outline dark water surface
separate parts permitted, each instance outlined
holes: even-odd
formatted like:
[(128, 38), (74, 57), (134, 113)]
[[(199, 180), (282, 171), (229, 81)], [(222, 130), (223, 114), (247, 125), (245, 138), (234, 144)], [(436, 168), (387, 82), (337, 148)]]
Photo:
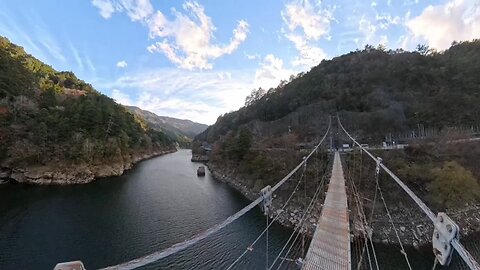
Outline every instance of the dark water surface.
[[(212, 179), (209, 171), (203, 179), (196, 176), (196, 170), (199, 164), (190, 162), (190, 150), (181, 150), (175, 153), (151, 159), (140, 163), (132, 170), (122, 176), (103, 179), (85, 185), (65, 186), (35, 186), (16, 184), (0, 185), (0, 269), (51, 269), (60, 261), (82, 260), (88, 270), (116, 264), (157, 251), (182, 241), (220, 222), (249, 203), (244, 197), (224, 183)], [(142, 269), (226, 269), (260, 233), (265, 227), (265, 217), (257, 208), (234, 223), (192, 247)], [(237, 265), (236, 269), (265, 269), (265, 245), (263, 240)], [(402, 255), (398, 256), (398, 248), (390, 246), (379, 247), (379, 260), (384, 261), (382, 269), (406, 269), (402, 262)], [(269, 258), (276, 256), (292, 231), (275, 224), (270, 231)], [(429, 251), (418, 252), (410, 249), (409, 254), (414, 260), (414, 269), (431, 269), (433, 260)]]

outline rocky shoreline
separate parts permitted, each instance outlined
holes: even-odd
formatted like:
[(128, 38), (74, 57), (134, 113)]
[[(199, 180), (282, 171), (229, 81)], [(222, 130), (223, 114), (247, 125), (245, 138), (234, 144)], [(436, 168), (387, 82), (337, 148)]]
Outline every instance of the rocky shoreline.
[[(283, 226), (290, 228), (294, 228), (301, 221), (303, 214), (303, 201), (292, 199), (286, 208), (282, 212), (281, 208), (286, 198), (280, 198), (275, 194), (273, 194), (272, 209), (269, 215), (270, 219), (278, 215), (279, 216), (276, 222)], [(214, 178), (218, 180), (226, 183), (238, 191), (248, 199), (252, 201), (258, 198), (259, 194), (253, 191), (242, 183), (246, 183), (232, 170), (228, 170), (222, 169), (209, 162), (206, 164)], [(311, 214), (306, 216), (306, 232), (307, 236), (312, 237), (316, 227), (317, 217), (320, 213), (321, 209), (319, 204), (314, 208)]]
[[(430, 245), (433, 232), (433, 224), (420, 211), (408, 211), (410, 209), (394, 206), (390, 209), (396, 227), (403, 244), (417, 248), (427, 245)], [(446, 212), (452, 219), (457, 221), (461, 229), (461, 237), (480, 234), (480, 204), (468, 205), (461, 209), (451, 209)], [(280, 225), (293, 228), (299, 223), (303, 214), (303, 202), (292, 200), (283, 213), (280, 209), (283, 204), (282, 198), (278, 198), (274, 193), (273, 206), (273, 210), (270, 215), (271, 219), (278, 214), (280, 215), (277, 221)], [(243, 184), (241, 184), (247, 182), (232, 170), (225, 169), (208, 162), (207, 165), (213, 177), (218, 180), (227, 183), (241, 193), (248, 199), (252, 201), (258, 198), (258, 194)], [(386, 244), (398, 244), (395, 232), (385, 214), (378, 210), (374, 216), (373, 225), (374, 231), (373, 238), (374, 242)], [(311, 215), (306, 217), (307, 227), (306, 235), (311, 237), (316, 227), (317, 217), (320, 215), (321, 209), (320, 203), (314, 209)], [(351, 216), (352, 239), (363, 236), (363, 231), (358, 218)], [(405, 223), (400, 221), (405, 219)]]
[(107, 164), (75, 164), (74, 166), (65, 164), (60, 164), (40, 166), (33, 166), (21, 168), (0, 168), (0, 184), (15, 181), (21, 183), (41, 185), (59, 185), (82, 184), (89, 183), (99, 178), (122, 175), (126, 171), (130, 169), (137, 163), (144, 160), (166, 154), (176, 152), (177, 148), (173, 149), (154, 151), (150, 153), (140, 153), (131, 155), (116, 157), (112, 157), (112, 162)]

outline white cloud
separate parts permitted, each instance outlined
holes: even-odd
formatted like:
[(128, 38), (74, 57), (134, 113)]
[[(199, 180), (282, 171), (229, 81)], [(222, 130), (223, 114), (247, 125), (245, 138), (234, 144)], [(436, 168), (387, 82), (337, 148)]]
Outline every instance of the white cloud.
[[(159, 69), (161, 70), (146, 71), (134, 75), (120, 77), (115, 82), (96, 82), (95, 85), (100, 89), (112, 89), (112, 97), (120, 103), (127, 105), (134, 105), (153, 112), (159, 115), (166, 115), (179, 118), (184, 118), (203, 123), (213, 124), (219, 115), (243, 106), (245, 98), (254, 87), (252, 79), (253, 74), (236, 71), (215, 72), (211, 71), (199, 71), (195, 72), (172, 69)], [(134, 95), (128, 93), (139, 93)]]
[(112, 1), (108, 0), (92, 0), (92, 4), (99, 9), (100, 13), (101, 16), (106, 19), (110, 18), (115, 11), (115, 7), (113, 5)]
[(365, 17), (367, 16), (362, 16), (359, 22), (359, 31), (362, 33), (364, 37), (362, 41), (363, 44), (356, 44), (360, 46), (366, 44), (370, 44), (374, 42), (375, 35), (377, 31), (377, 26), (370, 21), (370, 20)]
[(480, 3), (476, 0), (451, 0), (442, 5), (427, 6), (420, 15), (407, 21), (406, 25), (410, 32), (410, 37), (406, 37), (407, 40), (410, 39), (410, 44), (413, 42), (421, 42), (422, 39), (428, 42), (431, 47), (442, 50), (448, 48), (453, 41), (469, 40), (480, 37)]
[(299, 35), (294, 34), (286, 35), (287, 39), (293, 42), (295, 46), (298, 51), (298, 54), (292, 62), (292, 66), (298, 66), (311, 67), (319, 64), (320, 61), (326, 57), (326, 53), (320, 48), (310, 43), (303, 37)]
[(249, 54), (245, 52), (244, 51), (244, 55), (245, 55), (247, 59), (251, 60), (255, 60), (260, 59), (260, 55), (258, 54)]
[(122, 61), (117, 62), (116, 66), (119, 68), (126, 68), (128, 64), (127, 63), (125, 60), (120, 60)]
[(185, 12), (183, 13), (172, 8), (174, 19), (170, 20), (159, 10), (155, 12), (149, 0), (92, 0), (92, 4), (99, 9), (101, 16), (107, 19), (111, 17), (114, 12), (123, 12), (127, 14), (132, 21), (139, 21), (149, 29), (149, 37), (152, 39), (162, 39), (146, 47), (150, 53), (161, 52), (173, 63), (181, 68), (192, 70), (195, 69), (212, 69), (213, 65), (210, 61), (224, 55), (233, 53), (247, 37), (249, 25), (246, 21), (240, 20), (237, 26), (233, 31), (233, 36), (226, 45), (213, 44), (214, 34), (216, 28), (210, 17), (206, 15), (203, 7), (194, 1), (186, 1), (182, 6)]
[(126, 94), (117, 89), (113, 89), (112, 92), (111, 96), (116, 102), (124, 105), (133, 106), (134, 104), (129, 95)]
[(103, 18), (108, 19), (116, 12), (125, 12), (129, 17), (133, 21), (144, 21), (153, 14), (153, 7), (150, 2), (150, 0), (92, 0), (91, 3), (99, 9), (100, 14)]
[(399, 25), (401, 22), (401, 18), (398, 16), (396, 16), (392, 17), (391, 15), (387, 14), (382, 14), (382, 15), (377, 13), (375, 17), (376, 21), (376, 25), (377, 24), (379, 29), (387, 30), (390, 26), (395, 25)]
[(263, 63), (261, 63), (261, 67), (256, 71), (255, 75), (254, 84), (255, 88), (262, 87), (263, 89), (267, 89), (278, 86), (281, 80), (287, 80), (292, 73), (293, 75), (293, 71), (283, 68), (283, 61), (271, 54), (268, 54), (264, 59)]
[(327, 56), (324, 51), (314, 43), (323, 37), (328, 40), (330, 38), (329, 34), (330, 30), (330, 23), (333, 19), (332, 13), (330, 10), (322, 8), (320, 3), (311, 4), (309, 0), (299, 1), (298, 0), (286, 4), (284, 9), (281, 14), (287, 29), (281, 29), (287, 39), (293, 42), (299, 54), (292, 62), (292, 65), (297, 66), (303, 66), (310, 67), (317, 64)]
[(381, 44), (385, 46), (387, 46), (389, 42), (388, 37), (386, 35), (382, 35), (381, 37), (380, 35), (380, 40), (379, 44)]
[(355, 38), (354, 41), (358, 47), (362, 47), (367, 44), (374, 45), (380, 44), (387, 45), (388, 41), (388, 35), (391, 33), (389, 29), (393, 26), (399, 25), (402, 23), (402, 19), (398, 16), (393, 16), (389, 14), (380, 14), (375, 11), (375, 15), (371, 14), (369, 15), (365, 14), (361, 15), (358, 21), (358, 32), (361, 34), (360, 37)]
[(223, 46), (212, 44), (213, 34), (216, 28), (212, 22), (211, 18), (206, 15), (203, 7), (195, 2), (185, 2), (183, 6), (185, 14), (177, 11), (173, 9), (174, 20), (168, 20), (160, 10), (148, 20), (148, 25), (150, 33), (150, 38), (162, 38), (164, 39), (151, 45), (147, 48), (151, 52), (163, 52), (170, 61), (180, 67), (186, 69), (211, 69), (212, 65), (209, 61), (226, 54), (230, 54), (237, 49), (242, 42), (246, 39), (249, 25), (246, 21), (240, 20), (237, 26), (233, 31), (233, 36), (228, 44)]

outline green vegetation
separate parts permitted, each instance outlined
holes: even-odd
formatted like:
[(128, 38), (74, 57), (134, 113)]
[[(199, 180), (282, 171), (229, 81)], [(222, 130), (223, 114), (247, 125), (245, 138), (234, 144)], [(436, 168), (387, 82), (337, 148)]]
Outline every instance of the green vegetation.
[[(474, 203), (480, 201), (480, 185), (478, 179), (480, 179), (480, 170), (476, 161), (480, 155), (480, 145), (474, 142), (461, 144), (434, 144), (414, 145), (402, 151), (379, 152), (375, 155), (382, 156), (386, 165), (391, 169), (418, 194), (425, 198), (431, 205), (441, 209), (461, 206), (467, 203)], [(365, 170), (373, 170), (373, 167)]]
[[(447, 130), (451, 126), (466, 126), (477, 125), (480, 121), (480, 75), (480, 39), (469, 42), (454, 43), (447, 51), (436, 52), (424, 45), (419, 45), (417, 51), (387, 50), (383, 47), (374, 48), (368, 45), (363, 49), (329, 60), (325, 60), (308, 72), (292, 76), (289, 81), (282, 81), (278, 87), (266, 90), (255, 89), (246, 97), (245, 106), (237, 111), (221, 115), (215, 124), (196, 137), (197, 145), (202, 142), (215, 145), (211, 160), (223, 167), (236, 169), (237, 174), (246, 174), (257, 179), (264, 185), (277, 178), (276, 172), (285, 172), (286, 168), (291, 169), (299, 159), (298, 149), (301, 143), (316, 141), (326, 127), (319, 122), (338, 112), (343, 123), (362, 142), (381, 142), (387, 133), (399, 133), (416, 128), (419, 124), (439, 130)], [(480, 156), (478, 144), (448, 145), (442, 148), (429, 145), (410, 147), (405, 151), (378, 152), (378, 156), (384, 155), (387, 164), (419, 194), (431, 204), (441, 208), (456, 206), (478, 200), (478, 180), (480, 176), (480, 168), (476, 162)], [(239, 146), (240, 132), (247, 128), (253, 133), (251, 145), (255, 150), (251, 149), (245, 153), (238, 151), (247, 148)], [(299, 137), (291, 140), (291, 144), (283, 142), (276, 145), (271, 143), (287, 136)], [(374, 171), (367, 166), (364, 171)]]
[(433, 180), (430, 184), (429, 187), (431, 194), (440, 194), (435, 196), (435, 199), (440, 200), (439, 203), (443, 206), (454, 206), (459, 200), (460, 197), (463, 202), (473, 202), (480, 198), (480, 186), (470, 171), (466, 169), (454, 161), (449, 162), (445, 162), (442, 168), (436, 168), (431, 171)]
[(25, 52), (22, 48), (11, 43), (6, 38), (0, 37), (0, 137), (2, 141), (0, 149), (2, 165), (12, 166), (55, 163), (60, 161), (77, 163), (84, 162), (97, 164), (107, 160), (112, 160), (114, 156), (125, 156), (135, 153), (149, 153), (153, 151), (172, 147), (172, 140), (163, 133), (147, 129), (143, 120), (137, 119), (123, 107), (110, 98), (94, 90), (92, 86), (79, 79), (71, 72), (58, 72)]
[(309, 116), (318, 119), (329, 114), (340, 112), (343, 123), (358, 134), (377, 139), (389, 132), (397, 132), (413, 128), (420, 124), (433, 128), (452, 126), (478, 124), (480, 112), (480, 97), (479, 93), (480, 77), (480, 39), (470, 42), (454, 43), (450, 49), (442, 52), (435, 52), (425, 46), (419, 46), (418, 51), (412, 52), (401, 50), (386, 50), (382, 47), (376, 48), (368, 45), (363, 49), (329, 60), (325, 60), (308, 72), (292, 76), (289, 82), (283, 80), (278, 87), (265, 91), (261, 89), (255, 90), (246, 98), (246, 106), (238, 110), (219, 117), (215, 125), (210, 127), (205, 133), (197, 137), (200, 140), (215, 141), (230, 131), (255, 120), (269, 122), (277, 120), (308, 106), (315, 105), (317, 114)]

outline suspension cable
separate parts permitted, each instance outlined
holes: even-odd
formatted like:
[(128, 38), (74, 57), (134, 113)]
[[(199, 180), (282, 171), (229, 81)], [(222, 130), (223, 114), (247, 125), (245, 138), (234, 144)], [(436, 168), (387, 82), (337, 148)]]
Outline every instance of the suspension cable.
[(408, 266), (410, 270), (412, 270), (412, 268), (409, 261), (408, 256), (404, 248), (401, 240), (399, 236), (398, 232), (394, 223), (392, 217), (388, 208), (385, 200), (380, 186), (377, 177), (377, 181), (376, 186), (379, 192), (380, 197), (382, 201), (386, 211), (386, 213), (389, 219), (389, 221), (393, 228), (397, 239), (401, 248), (401, 252), (404, 256)]
[[(436, 221), (436, 217), (432, 210), (428, 208), (428, 207), (411, 189), (398, 178), (395, 174), (382, 163), (378, 165), (408, 194), (433, 223)], [(452, 247), (454, 248), (470, 269), (480, 270), (480, 266), (469, 252), (465, 248), (458, 239), (453, 239), (451, 242)], [(348, 137), (353, 141), (368, 155), (374, 160), (377, 161), (377, 158), (374, 156), (357, 141), (349, 134), (343, 126), (337, 114), (338, 124)]]
[[(357, 190), (355, 185), (351, 176), (350, 177), (350, 183), (352, 187), (352, 190), (357, 208), (357, 212), (362, 224), (365, 241), (364, 250), (366, 248), (370, 269), (373, 269), (371, 261), (370, 253), (368, 243), (369, 239), (371, 242), (371, 237), (369, 237), (369, 233), (367, 232), (368, 228), (368, 223), (366, 222), (365, 215), (362, 204), (360, 200), (360, 197)], [(375, 250), (372, 250), (372, 253), (375, 254)], [(378, 270), (378, 263), (376, 263), (377, 267)], [(375, 256), (375, 261), (376, 259), (376, 254)], [(362, 252), (362, 257), (363, 255), (363, 251)]]
[[(369, 247), (368, 248), (368, 243), (370, 243), (375, 264), (377, 270), (379, 269), (379, 267), (375, 249), (373, 242), (372, 235), (371, 231), (368, 230), (369, 226), (369, 222), (367, 220), (365, 212), (363, 208), (363, 203), (362, 203), (360, 194), (358, 190), (352, 177), (350, 179), (352, 187), (352, 189), (356, 199), (357, 209), (358, 212), (359, 210), (359, 216), (362, 222), (364, 229), (364, 235), (366, 239), (364, 247), (362, 251), (362, 256), (365, 249), (366, 247), (367, 251), (367, 255), (369, 260), (370, 268), (372, 269)], [(362, 166), (362, 164), (359, 165)]]
[(266, 268), (264, 269), (268, 269), (268, 251), (269, 253), (268, 244), (269, 244), (268, 239), (268, 235), (269, 221), (269, 217), (267, 213), (266, 218)]
[[(302, 226), (304, 226), (308, 213), (313, 210), (314, 205), (315, 206), (320, 193), (324, 186), (326, 176), (325, 174), (322, 178), (322, 184), (318, 186), (316, 191), (304, 215), (305, 219), (302, 217), (300, 224), (302, 229), (305, 228)], [(300, 233), (300, 229), (296, 237), (290, 246), (285, 255), (285, 257), (287, 257), (295, 243)], [(278, 270), (281, 267), (285, 260), (286, 259), (282, 259), (282, 260), (277, 268)], [(273, 263), (271, 267), (273, 267), (275, 263)], [(305, 235), (305, 230), (304, 232), (302, 235)]]
[(231, 269), (235, 264), (239, 262), (242, 257), (249, 251), (253, 250), (253, 246), (259, 241), (264, 234), (268, 232), (269, 227), (277, 220), (284, 211), (284, 210), (297, 191), (304, 176), (304, 170), (297, 183), (297, 184), (291, 193), (289, 197), (283, 205), (281, 209), (277, 213), (275, 217), (260, 234), (244, 251), (231, 265), (227, 268), (227, 270)]
[[(248, 212), (263, 201), (263, 197), (259, 196), (258, 198), (242, 209), (229, 217), (220, 223), (217, 224), (185, 241), (175, 244), (167, 248), (133, 260), (101, 269), (104, 270), (111, 269), (124, 270), (134, 269), (146, 265), (164, 258), (183, 250), (195, 244), (220, 230), (236, 220)], [(326, 132), (319, 142), (306, 158), (301, 161), (294, 169), (283, 178), (271, 189), (271, 194), (275, 191), (287, 181), (308, 160), (324, 141), (330, 129), (331, 123), (331, 119), (329, 119), (328, 127)]]
[[(318, 202), (318, 198), (320, 194), (321, 190), (323, 190), (325, 184), (325, 180), (327, 175), (324, 171), (324, 173), (317, 183), (317, 188), (312, 198), (312, 200), (307, 209), (307, 213), (311, 213), (317, 204)], [(298, 233), (296, 237), (294, 240), (287, 251), (285, 255), (282, 259), (281, 263), (277, 269), (279, 269), (290, 253), (290, 252), (293, 247), (294, 246), (299, 234)], [(304, 252), (303, 242), (302, 245), (299, 245), (298, 249), (301, 254), (301, 257), (305, 256), (305, 250)], [(305, 224), (302, 220), (301, 224), (303, 230), (303, 225)], [(312, 208), (313, 209), (309, 210), (308, 210), (311, 206)], [(302, 235), (304, 236), (305, 234), (305, 230)], [(310, 204), (313, 202), (313, 205)]]
[[(321, 190), (321, 186), (319, 185), (316, 190), (314, 195), (309, 205), (305, 210), (302, 216), (300, 221), (296, 227), (295, 228), (294, 233), (293, 231), (286, 243), (283, 247), (278, 255), (273, 262), (269, 269), (269, 270), (272, 269), (279, 258), (290, 242), (290, 241), (293, 237), (293, 235), (298, 231), (296, 230), (301, 228), (299, 227), (303, 227), (303, 223), (306, 219), (307, 213), (311, 206), (312, 206), (313, 202), (315, 202)], [(298, 232), (297, 236), (294, 241), (295, 242), (299, 235), (299, 233)], [(291, 248), (290, 246), (290, 248), (289, 251)]]

